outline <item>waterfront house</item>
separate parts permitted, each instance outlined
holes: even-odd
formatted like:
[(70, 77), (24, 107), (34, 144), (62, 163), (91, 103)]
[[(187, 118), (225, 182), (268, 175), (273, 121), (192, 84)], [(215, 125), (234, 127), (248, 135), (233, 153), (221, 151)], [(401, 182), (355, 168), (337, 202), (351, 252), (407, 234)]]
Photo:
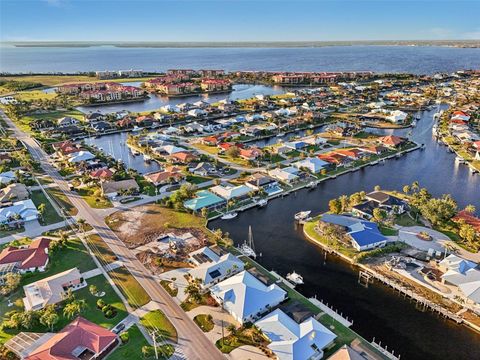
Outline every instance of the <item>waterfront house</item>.
[(69, 289), (75, 291), (84, 287), (87, 285), (77, 268), (76, 267), (65, 271), (37, 281), (23, 287), (26, 296), (23, 301), (26, 311), (43, 309), (45, 306), (63, 301), (66, 294)]
[(24, 184), (20, 183), (13, 183), (8, 185), (2, 189), (0, 189), (0, 207), (13, 201), (20, 201), (28, 199), (30, 194), (27, 188)]
[(90, 172), (90, 177), (104, 181), (109, 179), (112, 178), (113, 174), (113, 173), (110, 169), (106, 168), (100, 168)]
[(172, 154), (169, 156), (169, 160), (174, 163), (187, 164), (195, 161), (199, 159), (197, 156), (188, 151), (179, 151), (181, 152), (176, 152)]
[(310, 157), (305, 159), (292, 163), (294, 164), (292, 165), (301, 170), (305, 169), (314, 174), (320, 173), (321, 171), (330, 167), (330, 164), (327, 162), (315, 157)]
[(202, 79), (200, 85), (202, 90), (206, 92), (220, 92), (227, 91), (231, 90), (232, 85), (230, 80), (226, 79)]
[(226, 182), (217, 185), (212, 187), (208, 190), (215, 194), (228, 201), (233, 199), (238, 200), (248, 197), (252, 190), (251, 188), (245, 185), (238, 185), (236, 186)]
[(17, 246), (8, 246), (3, 249), (0, 254), (0, 273), (6, 273), (8, 268), (8, 272), (15, 272), (24, 273), (37, 271), (44, 272), (49, 261), (48, 250), (51, 240), (46, 238), (39, 238), (34, 240), (27, 246), (15, 247)]
[(380, 143), (387, 147), (392, 148), (397, 148), (402, 145), (405, 141), (406, 140), (402, 138), (394, 135), (390, 135), (388, 136), (380, 137), (378, 140)]
[(334, 353), (334, 354), (329, 357), (328, 356), (328, 360), (366, 360), (367, 358), (363, 356), (363, 355), (352, 348), (348, 345), (344, 345), (339, 349)]
[(374, 191), (366, 194), (366, 199), (373, 202), (377, 204), (377, 206), (385, 210), (390, 214), (401, 214), (405, 212), (408, 208), (408, 204), (403, 200), (395, 196), (382, 191)]
[(310, 317), (299, 324), (280, 309), (277, 309), (256, 322), (255, 324), (271, 342), (268, 346), (274, 353), (278, 360), (319, 360), (323, 358), (323, 350), (330, 347), (334, 344), (335, 334), (312, 317)]
[(396, 111), (392, 111), (387, 115), (386, 119), (391, 122), (395, 124), (404, 124), (408, 116), (408, 114), (404, 112), (399, 110), (394, 110)]
[(329, 214), (324, 214), (321, 218), (322, 222), (333, 224), (344, 228), (351, 241), (352, 246), (358, 251), (363, 251), (385, 246), (387, 242), (387, 238), (381, 234), (376, 223), (367, 221), (357, 218), (348, 216)]
[(0, 184), (9, 184), (16, 181), (17, 179), (17, 178), (14, 172), (10, 170), (2, 173), (0, 173)]
[(68, 140), (60, 142), (54, 143), (51, 144), (51, 145), (56, 154), (61, 157), (66, 157), (69, 155), (82, 151), (82, 148), (78, 145), (69, 140)]
[(240, 147), (239, 156), (242, 158), (246, 160), (250, 160), (252, 161), (256, 159), (260, 156), (262, 155), (262, 151), (259, 148), (255, 147), (251, 147), (247, 149), (241, 148)]
[(161, 185), (177, 183), (185, 179), (185, 175), (178, 171), (169, 171), (165, 170), (167, 171), (161, 171), (148, 174), (145, 174), (144, 177), (147, 181), (151, 182), (154, 186), (159, 186)]
[(11, 225), (23, 222), (26, 222), (36, 220), (38, 217), (38, 212), (36, 207), (32, 200), (28, 199), (29, 200), (25, 200), (14, 202), (12, 205), (0, 208), (0, 224), (7, 224)]
[(90, 124), (93, 123), (100, 121), (104, 121), (108, 118), (107, 117), (106, 115), (99, 112), (91, 112), (87, 114), (84, 117), (85, 122), (90, 123)]
[(245, 184), (247, 186), (251, 188), (256, 191), (263, 190), (269, 194), (273, 191), (281, 190), (278, 183), (275, 179), (270, 176), (266, 175), (262, 173), (253, 173), (248, 179)]
[(102, 196), (104, 196), (111, 199), (117, 196), (121, 193), (128, 192), (137, 193), (140, 189), (138, 183), (133, 179), (125, 179), (127, 180), (113, 181), (106, 181), (101, 184)]
[(118, 344), (118, 338), (116, 334), (109, 330), (101, 326), (91, 322), (81, 317), (77, 318), (57, 333), (38, 333), (22, 332), (9, 340), (4, 344), (7, 348), (17, 355), (20, 360), (65, 360), (69, 359), (98, 360), (105, 358)]
[(444, 284), (455, 286), (466, 299), (470, 303), (476, 305), (480, 305), (480, 268), (479, 264), (465, 259), (452, 253), (439, 263), (439, 269), (444, 273), (441, 277)]
[(235, 274), (244, 270), (244, 263), (231, 253), (220, 255), (213, 251), (208, 247), (204, 247), (190, 254), (189, 257), (192, 262), (196, 263), (196, 267), (192, 269), (188, 272), (192, 279), (199, 279), (202, 287), (207, 288)]
[(241, 324), (254, 321), (274, 307), (278, 305), (287, 298), (287, 292), (282, 289), (276, 284), (266, 285), (254, 276), (249, 271), (243, 271), (211, 287), (211, 295), (221, 304), (222, 308), (228, 312)]
[(91, 124), (91, 128), (96, 132), (98, 133), (102, 133), (112, 129), (112, 124), (108, 122), (104, 121), (98, 121), (96, 122)]
[(84, 162), (95, 159), (96, 157), (95, 155), (88, 151), (81, 151), (74, 153), (70, 154), (68, 161), (69, 162), (73, 164)]
[(222, 207), (226, 204), (226, 200), (207, 190), (201, 190), (196, 193), (194, 198), (188, 200), (184, 202), (184, 207), (193, 211), (197, 212), (204, 208), (208, 210), (214, 210), (218, 208)]
[(68, 117), (63, 117), (57, 120), (57, 126), (61, 128), (79, 124), (79, 120), (76, 119), (72, 117), (70, 117), (66, 116)]
[(195, 167), (191, 168), (189, 168), (189, 172), (195, 175), (202, 176), (204, 177), (212, 175), (216, 175), (218, 172), (217, 168), (212, 164), (208, 162), (199, 162)]
[(290, 184), (294, 183), (299, 180), (299, 171), (296, 167), (288, 166), (290, 167), (280, 168), (276, 168), (272, 170), (271, 170), (267, 173), (274, 178), (285, 183)]

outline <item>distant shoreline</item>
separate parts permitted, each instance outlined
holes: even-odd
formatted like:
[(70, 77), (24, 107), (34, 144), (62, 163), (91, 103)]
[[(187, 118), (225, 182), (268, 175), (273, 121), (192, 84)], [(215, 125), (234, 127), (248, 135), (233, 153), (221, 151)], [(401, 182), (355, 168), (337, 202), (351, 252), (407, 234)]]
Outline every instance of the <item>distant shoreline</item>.
[(480, 40), (399, 40), (397, 41), (322, 41), (260, 42), (158, 42), (114, 42), (89, 42), (43, 41), (36, 42), (20, 41), (10, 41), (0, 42), (1, 45), (7, 45), (22, 48), (56, 47), (75, 48), (81, 48), (105, 46), (110, 46), (120, 48), (294, 48), (338, 46), (437, 46), (467, 48), (480, 48)]

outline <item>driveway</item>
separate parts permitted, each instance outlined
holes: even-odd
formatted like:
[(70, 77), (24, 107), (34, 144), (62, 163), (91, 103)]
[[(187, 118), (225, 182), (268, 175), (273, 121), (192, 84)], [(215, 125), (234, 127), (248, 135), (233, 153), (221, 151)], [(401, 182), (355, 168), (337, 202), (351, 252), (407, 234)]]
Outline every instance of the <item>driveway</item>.
[[(213, 319), (214, 324), (214, 328), (210, 331), (205, 334), (213, 344), (222, 337), (222, 319), (223, 321), (224, 331), (224, 336), (229, 334), (227, 328), (231, 323), (238, 327), (239, 325), (234, 318), (220, 307), (200, 306), (193, 309), (186, 314), (193, 319), (196, 315), (202, 314), (211, 315)], [(243, 357), (238, 359), (247, 359)]]
[[(426, 227), (418, 226), (414, 226), (412, 227), (401, 227), (399, 230), (398, 240), (406, 243), (418, 249), (426, 251), (430, 249), (434, 249), (435, 251), (444, 252), (444, 242), (450, 242), (450, 239), (444, 234), (440, 232)], [(421, 232), (426, 232), (431, 236), (432, 240), (430, 241), (425, 241), (418, 238), (417, 234)]]
[(245, 345), (234, 350), (229, 354), (227, 356), (228, 359), (235, 360), (262, 360), (269, 359), (259, 348), (248, 345)]
[(190, 269), (188, 268), (180, 268), (182, 269), (177, 269), (166, 272), (161, 274), (157, 276), (160, 280), (165, 280), (172, 281), (177, 288), (178, 288), (178, 292), (176, 298), (182, 303), (187, 297), (185, 290), (188, 285), (188, 282), (183, 275), (187, 274)]

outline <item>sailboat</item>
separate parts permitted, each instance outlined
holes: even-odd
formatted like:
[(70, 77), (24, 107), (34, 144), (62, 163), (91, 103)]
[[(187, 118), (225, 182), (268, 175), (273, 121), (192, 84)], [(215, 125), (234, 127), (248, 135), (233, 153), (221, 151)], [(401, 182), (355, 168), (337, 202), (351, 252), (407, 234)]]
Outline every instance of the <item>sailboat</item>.
[(250, 225), (249, 228), (248, 240), (245, 240), (243, 244), (242, 245), (238, 247), (238, 249), (243, 255), (248, 256), (254, 258), (256, 258), (256, 254), (254, 245), (252, 229)]

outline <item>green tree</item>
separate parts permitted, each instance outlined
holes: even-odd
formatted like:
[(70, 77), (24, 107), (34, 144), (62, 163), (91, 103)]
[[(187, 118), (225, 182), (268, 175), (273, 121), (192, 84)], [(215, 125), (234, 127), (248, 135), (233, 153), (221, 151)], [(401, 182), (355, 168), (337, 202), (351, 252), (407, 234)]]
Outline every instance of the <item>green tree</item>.
[(476, 239), (476, 232), (475, 228), (471, 225), (467, 224), (461, 224), (460, 227), (459, 232), (459, 236), (470, 244), (474, 243)]
[(51, 305), (44, 309), (43, 313), (40, 318), (40, 323), (45, 326), (48, 327), (53, 333), (53, 328), (55, 324), (59, 321), (59, 317), (57, 313), (56, 314), (55, 305)]
[(97, 286), (96, 286), (92, 284), (92, 285), (89, 286), (89, 292), (93, 295), (97, 294), (98, 293), (98, 289)]
[(236, 146), (231, 146), (230, 148), (226, 150), (225, 154), (230, 157), (233, 158), (238, 158), (240, 154), (240, 149)]
[(376, 222), (380, 223), (384, 221), (386, 219), (387, 215), (387, 214), (385, 210), (379, 208), (375, 208), (373, 211), (373, 216)]
[(46, 210), (46, 206), (45, 203), (41, 203), (37, 208), (39, 214), (42, 220), (44, 220), (44, 215)]
[(63, 313), (66, 318), (71, 319), (77, 315), (78, 315), (84, 310), (86, 306), (86, 302), (82, 299), (83, 300), (75, 300), (64, 306)]
[(409, 194), (411, 190), (411, 189), (410, 185), (407, 185), (403, 186), (403, 191), (405, 194)]
[(348, 210), (350, 205), (348, 196), (344, 195), (343, 195), (339, 198), (341, 205), (342, 211), (344, 212)]
[(422, 215), (434, 225), (442, 224), (451, 219), (455, 214), (457, 210), (457, 204), (450, 195), (445, 195), (440, 198), (434, 198), (430, 199), (423, 204), (420, 208)]
[(380, 185), (376, 185), (374, 188), (375, 191), (380, 191), (381, 189)]
[(334, 214), (339, 214), (342, 210), (342, 206), (339, 200), (340, 199), (333, 199), (329, 201), (329, 211)]
[(151, 346), (146, 345), (141, 348), (143, 358), (149, 358), (153, 356), (154, 354), (154, 348)]
[(470, 204), (466, 206), (464, 210), (469, 213), (471, 214), (475, 213), (476, 209), (474, 205)]

